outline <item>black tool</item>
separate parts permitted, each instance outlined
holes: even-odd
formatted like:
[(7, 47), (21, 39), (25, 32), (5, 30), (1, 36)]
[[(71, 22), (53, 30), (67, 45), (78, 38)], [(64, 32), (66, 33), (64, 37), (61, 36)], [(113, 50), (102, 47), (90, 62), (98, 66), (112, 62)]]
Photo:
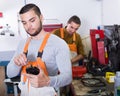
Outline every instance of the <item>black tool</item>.
[(31, 66), (26, 68), (26, 73), (36, 75), (38, 75), (40, 71), (38, 68), (31, 65)]

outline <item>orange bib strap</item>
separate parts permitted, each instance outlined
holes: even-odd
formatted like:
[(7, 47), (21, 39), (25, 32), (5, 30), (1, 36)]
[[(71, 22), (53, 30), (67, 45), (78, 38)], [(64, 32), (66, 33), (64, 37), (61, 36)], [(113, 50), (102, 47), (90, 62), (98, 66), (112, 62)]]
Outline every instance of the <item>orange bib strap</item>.
[[(42, 52), (45, 46), (48, 39), (50, 35), (50, 33), (46, 34), (46, 35), (39, 49), (39, 52)], [(28, 39), (25, 45), (24, 49), (24, 53), (27, 53), (29, 44), (31, 39), (31, 37), (29, 38)]]
[(62, 28), (60, 28), (60, 33), (62, 40), (64, 37), (64, 29)]
[(73, 36), (73, 40), (75, 43), (76, 39), (76, 36), (74, 32)]
[(30, 36), (27, 40), (27, 41), (24, 48), (24, 53), (27, 53), (29, 44), (31, 39), (31, 38)]
[(39, 49), (39, 52), (42, 52), (45, 46), (50, 35), (50, 33), (46, 34), (46, 35)]

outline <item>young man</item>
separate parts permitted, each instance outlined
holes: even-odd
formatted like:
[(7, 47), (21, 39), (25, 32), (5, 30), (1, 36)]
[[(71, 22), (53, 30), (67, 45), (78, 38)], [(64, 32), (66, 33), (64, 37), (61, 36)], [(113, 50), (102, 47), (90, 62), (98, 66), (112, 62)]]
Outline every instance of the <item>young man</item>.
[[(42, 25), (43, 17), (41, 13), (39, 7), (34, 4), (28, 4), (21, 8), (21, 9), (19, 13), (20, 15), (21, 20), (26, 31), (30, 36), (30, 37), (25, 40), (22, 40), (18, 47), (15, 54), (10, 62), (7, 67), (7, 76), (11, 78), (12, 77), (17, 76), (21, 71), (21, 80), (19, 84), (19, 88), (21, 89), (21, 96), (55, 96), (55, 92), (53, 89), (57, 90), (58, 88), (69, 84), (70, 82), (71, 84), (72, 78), (71, 63), (69, 53), (69, 49), (67, 45), (63, 40), (52, 34), (50, 34), (44, 31)], [(29, 69), (28, 71), (28, 68), (30, 69), (38, 68), (39, 70), (38, 74), (36, 75), (33, 74), (34, 72), (35, 74), (37, 73), (32, 71), (32, 73), (32, 75)], [(34, 70), (36, 71), (38, 69)], [(59, 75), (58, 73), (59, 71)]]
[(80, 18), (77, 16), (75, 15), (73, 16), (68, 20), (67, 25), (65, 28), (61, 28), (54, 31), (53, 30), (53, 34), (57, 35), (58, 36), (64, 40), (65, 42), (66, 40), (66, 42), (69, 46), (71, 53), (71, 61), (73, 65), (78, 66), (80, 61), (84, 58), (84, 50), (81, 38), (79, 34), (77, 33), (76, 32), (80, 26), (81, 24)]

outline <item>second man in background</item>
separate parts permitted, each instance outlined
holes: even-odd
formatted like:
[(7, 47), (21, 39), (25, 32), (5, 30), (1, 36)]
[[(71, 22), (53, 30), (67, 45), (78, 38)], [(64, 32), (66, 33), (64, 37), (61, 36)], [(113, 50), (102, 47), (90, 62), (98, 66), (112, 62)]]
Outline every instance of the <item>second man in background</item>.
[(80, 35), (76, 32), (81, 25), (81, 22), (79, 17), (75, 15), (71, 17), (70, 18), (68, 21), (66, 26), (64, 27), (66, 28), (62, 28), (54, 30), (53, 33), (54, 34), (58, 36), (64, 40), (66, 41), (66, 42), (69, 46), (71, 53), (71, 61), (73, 66), (77, 66), (82, 64), (81, 61), (83, 60), (84, 56), (84, 50), (82, 42)]

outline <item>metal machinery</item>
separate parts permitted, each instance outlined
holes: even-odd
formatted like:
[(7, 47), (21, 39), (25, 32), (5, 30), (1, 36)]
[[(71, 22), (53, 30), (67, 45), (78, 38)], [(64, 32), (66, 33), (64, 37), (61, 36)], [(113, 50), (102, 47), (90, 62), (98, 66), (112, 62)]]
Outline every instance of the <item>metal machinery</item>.
[(109, 71), (113, 71), (115, 72), (120, 70), (120, 49), (119, 51), (120, 47), (120, 26), (118, 25), (113, 25), (109, 26), (104, 26), (104, 29), (103, 30), (91, 29), (90, 32), (91, 42), (92, 46), (91, 50), (92, 48), (92, 57), (96, 59), (97, 59), (100, 64), (105, 66), (110, 67), (111, 70)]

